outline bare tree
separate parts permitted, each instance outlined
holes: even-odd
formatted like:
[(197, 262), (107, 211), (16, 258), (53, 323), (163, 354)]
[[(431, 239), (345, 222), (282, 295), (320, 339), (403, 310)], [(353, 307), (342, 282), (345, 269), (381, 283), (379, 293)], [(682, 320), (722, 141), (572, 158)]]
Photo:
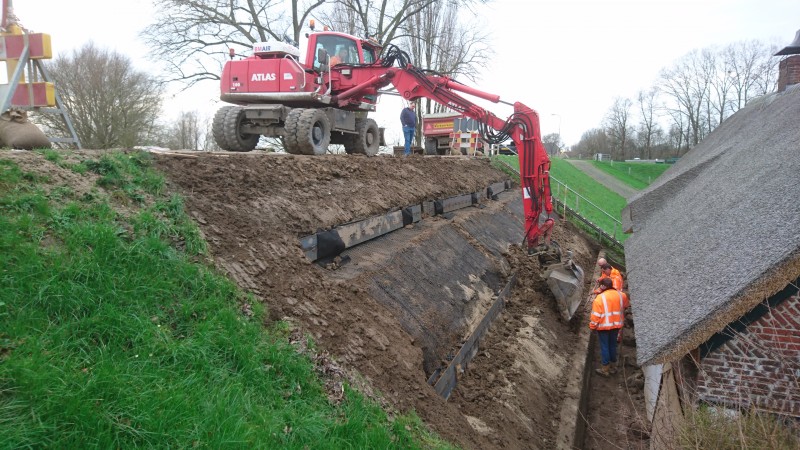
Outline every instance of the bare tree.
[(610, 153), (611, 145), (609, 137), (604, 129), (596, 128), (583, 133), (579, 142), (572, 146), (572, 151), (581, 157), (591, 158), (594, 154), (601, 153)]
[[(462, 9), (454, 2), (440, 1), (427, 6), (421, 13), (410, 18), (404, 27), (404, 35), (400, 40), (409, 51), (412, 60), (422, 67), (453, 78), (461, 76), (474, 81), (475, 77), (489, 62), (491, 53), (486, 34), (466, 17), (458, 17)], [(426, 114), (449, 111), (445, 106), (426, 99), (423, 107), (417, 109), (418, 121)], [(417, 138), (420, 143), (422, 127), (417, 127)]]
[[(670, 67), (662, 69), (659, 82), (651, 90), (639, 92), (637, 96), (638, 111), (641, 115), (635, 144), (641, 147), (648, 158), (653, 158), (652, 152), (682, 154), (698, 143), (731, 115), (745, 106), (750, 99), (773, 92), (776, 87), (778, 58), (772, 56), (777, 50), (778, 46), (774, 44), (768, 45), (758, 41), (732, 43), (721, 50), (712, 48), (692, 51), (680, 59)], [(604, 122), (609, 134), (620, 149), (622, 129), (616, 127), (620, 118), (616, 115), (619, 105), (615, 102)], [(669, 132), (665, 133), (658, 123), (665, 118), (669, 120)], [(659, 106), (655, 106), (656, 92), (664, 102)], [(627, 144), (621, 148), (629, 149)], [(669, 147), (674, 146), (674, 153)]]
[(709, 76), (710, 81), (706, 112), (707, 126), (707, 132), (709, 133), (718, 126), (730, 115), (736, 110), (732, 101), (732, 94), (734, 90), (734, 81), (733, 72), (729, 66), (729, 61), (724, 57), (724, 53), (710, 52), (705, 55), (708, 61), (706, 65), (710, 71)]
[[(617, 157), (621, 159), (625, 159), (625, 151), (628, 145), (628, 140), (630, 132), (629, 128), (630, 112), (632, 105), (631, 99), (619, 97), (615, 99), (614, 103), (606, 118), (606, 126), (609, 136), (614, 144), (613, 149), (617, 149)], [(614, 151), (612, 150), (612, 158)]]
[(774, 44), (770, 45), (764, 44), (763, 49), (762, 58), (756, 67), (755, 96), (762, 96), (777, 90), (778, 78), (778, 69), (781, 58), (773, 55), (782, 47)]
[(417, 64), (427, 69), (455, 78), (462, 76), (473, 81), (489, 63), (493, 52), (489, 45), (488, 36), (478, 25), (468, 18), (458, 14), (463, 11), (459, 4), (445, 1), (430, 5), (419, 14), (408, 20), (404, 29), (404, 40), (406, 45), (410, 50), (410, 55)]
[(552, 133), (546, 135), (542, 137), (542, 142), (545, 148), (548, 155), (553, 156), (558, 155), (563, 147), (563, 143), (561, 141), (561, 136), (557, 133)]
[[(679, 156), (686, 152), (683, 149), (684, 143), (688, 142), (688, 130), (683, 122), (683, 116), (677, 113), (673, 118), (675, 123), (670, 127), (668, 135), (670, 146), (674, 148), (676, 152), (674, 156)], [(686, 150), (688, 150), (688, 143)]]
[(325, 24), (329, 25), (333, 30), (353, 35), (367, 35), (362, 27), (360, 18), (359, 18), (355, 8), (348, 7), (347, 3), (340, 1), (334, 1), (332, 7), (328, 9), (328, 12), (321, 12), (319, 15)]
[(241, 50), (250, 48), (253, 43), (272, 39), (284, 41), (286, 35), (298, 43), (303, 24), (312, 12), (324, 4), (327, 0), (291, 0), (291, 10), (285, 11), (285, 2), (281, 0), (164, 0), (155, 2), (157, 8), (156, 21), (143, 31), (144, 40), (154, 49), (154, 58), (165, 62), (172, 81), (184, 81), (189, 86), (206, 79), (218, 80), (229, 48)]
[(671, 110), (684, 115), (689, 126), (692, 145), (696, 145), (701, 139), (701, 127), (703, 120), (703, 111), (709, 88), (710, 82), (709, 74), (711, 73), (707, 66), (710, 61), (702, 56), (710, 50), (695, 50), (684, 56), (673, 68), (662, 70), (660, 88), (672, 101)]
[[(345, 16), (340, 13), (326, 16), (334, 25), (344, 30), (353, 30), (351, 34), (374, 37), (386, 44), (395, 43), (399, 39), (405, 37), (408, 30), (408, 23), (419, 16), (435, 13), (446, 6), (453, 6), (463, 10), (468, 9), (474, 5), (485, 3), (489, 0), (466, 0), (462, 1), (450, 0), (333, 0), (345, 10), (349, 10), (350, 14)], [(342, 18), (345, 18), (345, 22), (341, 22)]]
[(758, 64), (760, 50), (757, 41), (742, 41), (730, 45), (723, 49), (723, 56), (729, 71), (733, 80), (733, 89), (736, 96), (735, 100), (736, 102), (735, 109), (738, 110), (745, 106), (752, 92), (756, 82), (756, 68)]
[(643, 156), (650, 160), (652, 156), (651, 152), (654, 141), (654, 134), (657, 129), (656, 119), (657, 119), (655, 112), (656, 108), (656, 100), (658, 93), (657, 88), (652, 88), (647, 91), (640, 91), (637, 95), (637, 101), (640, 115), (639, 132), (638, 133), (640, 144), (644, 151)]
[(442, 0), (334, 0), (346, 10), (350, 11), (355, 19), (352, 25), (355, 34), (374, 37), (386, 44), (392, 43), (397, 38), (406, 22), (423, 11), (429, 6)]
[[(48, 70), (58, 88), (62, 100), (71, 118), (77, 134), (84, 148), (99, 149), (126, 147), (147, 143), (155, 129), (161, 106), (162, 85), (149, 73), (136, 71), (128, 57), (106, 49), (100, 49), (91, 42), (65, 56), (59, 56), (48, 64)], [(52, 115), (42, 115), (38, 118), (44, 126), (62, 135), (70, 134), (60, 117)]]
[(173, 124), (171, 128), (169, 147), (176, 149), (187, 149), (198, 150), (202, 148), (204, 133), (196, 112), (193, 111), (189, 112), (182, 112), (178, 118)]

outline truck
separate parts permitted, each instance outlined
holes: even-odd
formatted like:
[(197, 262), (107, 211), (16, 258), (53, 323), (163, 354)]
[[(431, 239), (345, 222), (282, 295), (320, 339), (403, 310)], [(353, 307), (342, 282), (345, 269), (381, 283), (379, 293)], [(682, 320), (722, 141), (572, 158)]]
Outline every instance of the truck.
[(476, 151), (486, 153), (488, 146), (478, 131), (479, 127), (477, 120), (466, 117), (462, 114), (450, 112), (428, 114), (422, 115), (422, 131), (425, 154), (430, 155), (463, 154), (472, 154)]
[[(392, 85), (399, 95), (409, 102), (424, 98), (430, 99), (466, 118), (473, 119), (481, 136), (491, 145), (512, 139), (518, 151), (524, 218), (523, 241), (530, 255), (536, 255), (559, 305), (565, 305), (570, 317), (581, 301), (583, 270), (568, 256), (564, 258), (557, 244), (549, 245), (543, 229), (552, 224), (553, 209), (549, 179), (550, 161), (542, 142), (538, 112), (519, 102), (509, 103), (501, 100), (499, 96), (467, 86), (447, 76), (413, 66), (408, 54), (394, 45), (382, 46), (377, 40), (330, 31), (309, 33), (305, 55), (301, 56), (299, 48), (287, 42), (254, 43), (252, 56), (227, 61), (220, 78), (221, 100), (230, 104), (220, 108), (215, 115), (212, 126), (214, 138), (222, 149), (233, 151), (252, 151), (261, 136), (279, 137), (288, 153), (302, 155), (323, 155), (330, 144), (342, 144), (347, 153), (373, 155), (378, 152), (381, 133), (375, 121), (367, 116), (375, 110), (381, 90)], [(465, 98), (464, 94), (513, 107), (513, 113), (505, 120)]]

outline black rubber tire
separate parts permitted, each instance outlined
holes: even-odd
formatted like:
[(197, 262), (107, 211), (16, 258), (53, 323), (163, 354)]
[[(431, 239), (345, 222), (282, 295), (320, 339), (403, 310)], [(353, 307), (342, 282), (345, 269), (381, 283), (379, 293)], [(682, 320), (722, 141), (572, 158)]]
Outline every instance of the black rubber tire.
[(364, 154), (368, 156), (375, 156), (378, 152), (380, 148), (380, 131), (376, 122), (372, 119), (356, 119), (356, 133), (353, 138), (351, 151), (345, 150), (349, 153), (353, 153)]
[(302, 154), (299, 148), (298, 141), (298, 129), (300, 118), (304, 110), (301, 108), (295, 108), (290, 111), (284, 123), (284, 148), (287, 153), (294, 154)]
[(230, 109), (234, 108), (234, 106), (222, 106), (215, 114), (212, 124), (212, 133), (217, 146), (221, 149), (228, 149), (229, 147), (225, 132), (225, 118)]
[(248, 152), (253, 150), (258, 143), (261, 135), (247, 134), (241, 133), (241, 127), (245, 119), (244, 110), (242, 107), (234, 106), (227, 110), (224, 118), (223, 127), (223, 131), (224, 139), (227, 145), (222, 149), (237, 152)]
[(327, 116), (322, 110), (316, 109), (304, 109), (301, 114), (295, 135), (296, 137), (299, 151), (303, 154), (312, 155), (324, 155), (327, 151), (331, 136), (331, 125)]
[(343, 143), (346, 154), (353, 154), (357, 153), (356, 148), (356, 142), (357, 134), (346, 134), (344, 137), (344, 141)]
[(425, 141), (425, 155), (438, 155), (437, 151), (438, 141), (436, 138), (426, 138)]

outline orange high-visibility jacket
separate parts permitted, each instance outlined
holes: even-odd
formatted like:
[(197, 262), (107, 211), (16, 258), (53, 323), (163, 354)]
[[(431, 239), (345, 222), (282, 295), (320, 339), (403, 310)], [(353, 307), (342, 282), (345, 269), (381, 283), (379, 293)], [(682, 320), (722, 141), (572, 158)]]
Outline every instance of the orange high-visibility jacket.
[[(620, 273), (616, 269), (612, 269), (610, 278), (611, 278), (613, 284), (612, 285), (613, 289), (618, 290), (622, 290), (623, 286), (623, 280), (621, 276), (615, 276), (614, 273), (616, 271), (618, 275)], [(594, 294), (598, 294), (603, 291), (599, 287), (600, 281), (605, 278), (609, 278), (605, 274), (601, 274), (601, 276), (597, 279), (597, 283), (598, 287), (593, 292)]]
[(605, 330), (618, 329), (623, 327), (624, 323), (624, 310), (628, 303), (627, 298), (624, 294), (619, 291), (612, 289), (608, 289), (596, 296), (593, 302), (592, 312), (589, 325), (590, 329)]

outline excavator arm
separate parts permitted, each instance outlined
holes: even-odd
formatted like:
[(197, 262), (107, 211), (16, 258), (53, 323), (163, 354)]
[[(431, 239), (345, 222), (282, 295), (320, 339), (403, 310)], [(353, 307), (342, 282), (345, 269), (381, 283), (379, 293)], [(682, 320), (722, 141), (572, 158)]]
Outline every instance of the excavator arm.
[[(464, 93), (496, 103), (501, 103), (500, 97), (464, 85), (444, 76), (427, 72), (407, 63), (407, 55), (396, 49), (393, 57), (391, 52), (388, 59), (378, 64), (353, 67), (362, 82), (329, 98), (331, 103), (344, 107), (360, 102), (365, 95), (377, 95), (378, 90), (391, 84), (404, 99), (411, 101), (420, 98), (428, 98), (477, 121), (485, 128), (479, 130), (484, 139), (491, 143), (500, 143), (510, 138), (515, 142), (518, 152), (525, 224), (524, 240), (530, 254), (536, 254), (544, 268), (542, 275), (555, 298), (561, 316), (566, 321), (571, 320), (582, 300), (583, 270), (572, 261), (570, 251), (564, 259), (559, 248), (555, 242), (543, 249), (538, 246), (540, 236), (544, 230), (540, 229), (539, 218), (544, 212), (549, 219), (553, 211), (549, 181), (550, 161), (541, 140), (539, 116), (533, 109), (519, 102), (513, 104), (514, 111), (505, 121), (459, 94)], [(400, 67), (392, 67), (393, 61), (400, 59)], [(546, 222), (545, 228), (552, 226), (552, 222)]]
[(360, 99), (363, 95), (374, 94), (380, 89), (391, 84), (404, 99), (411, 101), (420, 98), (428, 98), (481, 123), (487, 129), (480, 130), (483, 137), (490, 143), (500, 143), (510, 138), (515, 142), (518, 152), (525, 221), (525, 232), (524, 237), (529, 250), (537, 246), (541, 232), (538, 219), (543, 212), (549, 217), (553, 210), (549, 180), (550, 162), (541, 140), (539, 117), (534, 110), (519, 102), (513, 104), (514, 112), (508, 119), (504, 120), (460, 95), (459, 92), (467, 94), (496, 103), (501, 103), (500, 97), (464, 85), (443, 75), (431, 75), (409, 64), (404, 67), (363, 67), (353, 70), (373, 70), (374, 74), (361, 83), (332, 97), (332, 101), (340, 106), (344, 106), (355, 99)]

